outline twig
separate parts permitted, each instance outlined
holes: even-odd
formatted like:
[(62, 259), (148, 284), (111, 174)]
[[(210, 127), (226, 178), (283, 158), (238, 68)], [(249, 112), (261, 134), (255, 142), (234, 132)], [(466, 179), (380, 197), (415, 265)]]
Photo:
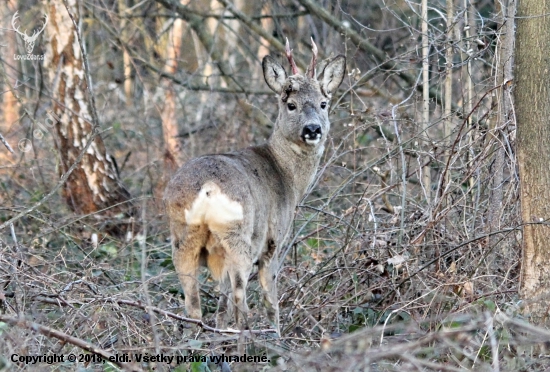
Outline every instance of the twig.
[[(285, 50), (285, 46), (277, 39), (264, 29), (261, 26), (258, 22), (256, 22), (245, 14), (241, 12), (237, 9), (227, 0), (217, 0), (222, 4), (237, 18), (243, 22), (248, 28), (264, 39), (269, 42), (271, 46), (278, 50), (280, 53), (286, 54)], [(301, 60), (296, 60), (297, 65), (301, 68), (305, 70), (306, 66)], [(159, 1), (167, 1), (165, 0), (156, 0)]]
[[(401, 164), (402, 170), (401, 174), (402, 188), (402, 195), (400, 217), (400, 227), (398, 239), (398, 245), (401, 245), (402, 240), (404, 231), (404, 216), (406, 204), (407, 182), (407, 165), (404, 152), (403, 145), (397, 124), (396, 111), (398, 107), (404, 104), (412, 98), (414, 91), (411, 91), (408, 97), (393, 107), (391, 113), (394, 126), (395, 135), (397, 139), (397, 143), (399, 147), (399, 151), (401, 159)], [(419, 74), (415, 83), (417, 85), (422, 75)], [(426, 186), (429, 188), (429, 185)]]
[(156, 316), (151, 308), (152, 304), (151, 299), (149, 294), (148, 283), (146, 279), (147, 273), (147, 261), (148, 257), (147, 252), (147, 231), (146, 208), (147, 204), (145, 199), (143, 199), (141, 209), (141, 221), (142, 229), (141, 233), (138, 237), (138, 241), (141, 251), (141, 279), (144, 296), (147, 304), (146, 309), (149, 316), (149, 323), (152, 332), (156, 352), (160, 354), (160, 344), (156, 326)]
[(202, 320), (183, 317), (172, 312), (164, 310), (154, 306), (148, 306), (135, 301), (106, 299), (106, 301), (116, 303), (122, 305), (126, 305), (140, 308), (146, 310), (150, 309), (158, 313), (177, 320), (195, 324), (199, 325), (202, 329), (216, 333), (225, 334), (245, 334), (243, 335), (252, 334), (260, 334), (277, 333), (276, 329), (250, 330), (242, 330), (244, 331), (233, 329), (222, 329), (211, 327), (205, 324)]
[[(121, 305), (131, 306), (142, 309), (146, 311), (150, 310), (170, 318), (180, 321), (188, 323), (196, 324), (202, 328), (203, 330), (221, 334), (249, 335), (250, 334), (264, 334), (277, 333), (276, 329), (248, 330), (226, 329), (222, 329), (211, 327), (206, 324), (201, 320), (184, 317), (169, 311), (151, 305), (147, 305), (137, 301), (126, 300), (122, 299), (104, 298), (98, 297), (100, 298), (93, 298), (93, 301), (106, 302)], [(47, 297), (37, 297), (36, 299), (44, 302), (53, 303), (51, 300), (45, 300)], [(84, 299), (77, 302), (75, 302), (82, 306), (85, 301), (91, 299)]]
[[(300, 11), (295, 13), (269, 14), (265, 14), (254, 16), (249, 17), (254, 20), (271, 19), (285, 19), (296, 18), (308, 15), (308, 12)], [(191, 13), (195, 14), (204, 18), (214, 18), (218, 19), (231, 20), (238, 19), (238, 17), (232, 16), (228, 16), (224, 14), (204, 13), (195, 10), (187, 6), (187, 10)], [(137, 18), (156, 18), (154, 17), (163, 18), (171, 18), (174, 16), (171, 14), (155, 13), (148, 13), (144, 14), (126, 15), (120, 17), (122, 18), (130, 19)]]
[(490, 342), (491, 348), (492, 360), (492, 364), (493, 372), (500, 372), (498, 353), (498, 346), (495, 335), (493, 324), (493, 316), (489, 312), (485, 312), (486, 324), (488, 334)]
[[(421, 85), (416, 84), (416, 80), (414, 76), (406, 72), (408, 68), (402, 66), (397, 62), (391, 59), (387, 60), (386, 54), (381, 50), (375, 46), (366, 39), (360, 36), (360, 34), (347, 27), (324, 8), (312, 0), (298, 0), (308, 11), (320, 18), (326, 23), (337, 31), (346, 35), (356, 44), (358, 48), (377, 59), (381, 64), (380, 68), (394, 72), (403, 80), (409, 84), (409, 87), (422, 91), (425, 88)], [(434, 98), (438, 103), (442, 103), (443, 99), (438, 91), (435, 88), (429, 89), (430, 97)], [(460, 113), (461, 109), (454, 103), (452, 103), (453, 110)]]
[(0, 132), (0, 143), (1, 141), (8, 150), (10, 152), (13, 154), (14, 152), (10, 145), (9, 144), (2, 135)]
[(443, 253), (438, 255), (433, 259), (421, 267), (416, 271), (407, 277), (401, 280), (388, 294), (378, 301), (378, 303), (381, 303), (388, 297), (397, 289), (417, 275), (424, 270), (436, 262), (462, 247), (466, 246), (480, 240), (490, 237), (494, 235), (502, 234), (506, 234), (522, 229), (526, 225), (549, 225), (549, 221), (543, 221), (539, 222), (526, 223), (520, 224), (514, 227), (507, 228), (496, 231), (490, 232), (476, 237), (457, 245)]

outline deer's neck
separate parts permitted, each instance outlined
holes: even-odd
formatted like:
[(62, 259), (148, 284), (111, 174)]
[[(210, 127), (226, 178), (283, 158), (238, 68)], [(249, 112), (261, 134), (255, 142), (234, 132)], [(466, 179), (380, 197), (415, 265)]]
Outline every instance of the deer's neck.
[(284, 175), (285, 180), (287, 180), (290, 189), (295, 191), (294, 196), (296, 206), (307, 190), (314, 178), (323, 152), (322, 144), (320, 144), (321, 148), (309, 151), (304, 151), (300, 147), (274, 132), (268, 143), (269, 148)]

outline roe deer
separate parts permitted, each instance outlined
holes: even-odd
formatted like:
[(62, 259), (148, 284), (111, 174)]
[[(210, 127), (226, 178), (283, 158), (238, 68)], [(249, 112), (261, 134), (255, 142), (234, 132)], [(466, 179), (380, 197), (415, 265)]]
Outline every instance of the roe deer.
[(278, 96), (279, 114), (268, 143), (225, 154), (207, 155), (193, 159), (181, 167), (166, 186), (164, 200), (170, 223), (174, 265), (184, 290), (186, 311), (191, 318), (202, 319), (199, 293), (198, 270), (200, 265), (208, 267), (213, 278), (219, 281), (221, 294), (217, 319), (225, 326), (226, 318), (236, 304), (235, 319), (238, 326), (247, 314), (246, 287), (254, 264), (259, 264), (259, 279), (269, 319), (279, 333), (279, 316), (276, 284), (277, 268), (277, 255), (290, 229), (296, 207), (314, 178), (323, 152), (330, 125), (328, 116), (329, 100), (342, 81), (345, 73), (345, 57), (340, 55), (329, 61), (318, 80), (315, 71), (317, 49), (314, 43), (312, 59), (305, 75), (299, 75), (287, 41), (286, 54), (291, 66), (293, 75), (288, 77), (283, 67), (271, 56), (265, 56), (262, 63), (265, 82)]

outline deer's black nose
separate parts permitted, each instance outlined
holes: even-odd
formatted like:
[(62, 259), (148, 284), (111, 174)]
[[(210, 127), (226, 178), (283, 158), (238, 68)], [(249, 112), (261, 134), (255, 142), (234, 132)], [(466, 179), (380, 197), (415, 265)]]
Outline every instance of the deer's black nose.
[(302, 135), (303, 140), (307, 142), (310, 141), (315, 141), (320, 139), (322, 135), (322, 133), (321, 126), (316, 124), (309, 124), (311, 125), (307, 125), (303, 128)]

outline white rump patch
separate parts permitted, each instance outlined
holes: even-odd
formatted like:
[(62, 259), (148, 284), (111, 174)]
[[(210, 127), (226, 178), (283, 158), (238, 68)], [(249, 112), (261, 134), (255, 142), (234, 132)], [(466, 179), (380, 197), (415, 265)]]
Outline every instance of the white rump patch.
[(241, 204), (231, 199), (223, 193), (218, 185), (212, 182), (208, 182), (204, 184), (189, 210), (185, 209), (185, 218), (188, 225), (199, 225), (204, 224), (208, 225), (210, 229), (218, 230), (235, 221), (243, 220), (243, 208)]

